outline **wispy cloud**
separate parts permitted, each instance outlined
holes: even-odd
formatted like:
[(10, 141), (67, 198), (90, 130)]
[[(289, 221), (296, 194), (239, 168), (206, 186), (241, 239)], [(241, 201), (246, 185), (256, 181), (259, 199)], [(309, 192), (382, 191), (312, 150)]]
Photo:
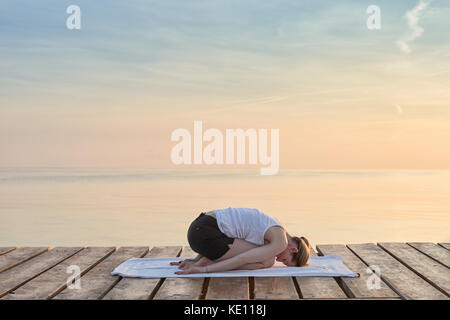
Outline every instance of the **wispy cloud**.
[(288, 96), (275, 96), (271, 97), (264, 97), (248, 99), (235, 101), (229, 103), (224, 107), (215, 109), (207, 110), (203, 113), (209, 113), (220, 112), (229, 111), (233, 109), (241, 109), (248, 106), (252, 106), (272, 103), (288, 99), (290, 97)]
[(397, 104), (395, 104), (396, 109), (399, 114), (403, 114), (403, 109), (401, 105)]
[(405, 16), (407, 19), (408, 26), (411, 31), (401, 39), (396, 42), (397, 46), (405, 53), (410, 53), (411, 49), (409, 43), (413, 41), (419, 37), (423, 34), (424, 30), (419, 24), (420, 15), (422, 11), (426, 9), (426, 7), (430, 4), (431, 0), (421, 0), (413, 9), (406, 12)]

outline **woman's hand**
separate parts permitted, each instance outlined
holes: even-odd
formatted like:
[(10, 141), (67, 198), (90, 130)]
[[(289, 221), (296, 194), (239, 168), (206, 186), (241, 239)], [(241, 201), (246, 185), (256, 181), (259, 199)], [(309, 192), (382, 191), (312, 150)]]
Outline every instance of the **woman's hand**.
[(200, 266), (190, 265), (186, 267), (185, 266), (184, 270), (178, 271), (174, 273), (179, 275), (183, 274), (189, 274), (200, 273), (204, 273), (207, 271), (207, 267), (205, 266)]
[(196, 261), (193, 259), (186, 259), (182, 261), (171, 262), (170, 265), (179, 265), (177, 266), (181, 269), (183, 269), (188, 266), (193, 265)]

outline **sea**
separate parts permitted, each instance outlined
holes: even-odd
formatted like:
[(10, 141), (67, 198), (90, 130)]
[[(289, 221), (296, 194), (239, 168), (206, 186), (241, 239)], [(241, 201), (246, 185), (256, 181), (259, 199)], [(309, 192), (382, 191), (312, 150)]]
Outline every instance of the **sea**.
[(255, 208), (278, 219), (290, 234), (307, 237), (313, 245), (389, 242), (450, 242), (450, 171), (440, 170), (280, 170), (278, 174), (271, 176), (264, 176), (254, 169), (191, 169), (55, 168), (0, 168), (0, 246), (149, 246), (188, 245), (186, 233), (190, 224), (201, 212), (230, 207)]

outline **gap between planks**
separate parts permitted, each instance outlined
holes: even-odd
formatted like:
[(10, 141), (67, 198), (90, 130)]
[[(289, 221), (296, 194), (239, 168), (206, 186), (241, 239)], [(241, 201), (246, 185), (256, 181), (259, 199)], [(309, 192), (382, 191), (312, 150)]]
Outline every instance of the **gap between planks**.
[(378, 246), (420, 277), (448, 297), (450, 297), (450, 269), (419, 251), (405, 243), (378, 243)]

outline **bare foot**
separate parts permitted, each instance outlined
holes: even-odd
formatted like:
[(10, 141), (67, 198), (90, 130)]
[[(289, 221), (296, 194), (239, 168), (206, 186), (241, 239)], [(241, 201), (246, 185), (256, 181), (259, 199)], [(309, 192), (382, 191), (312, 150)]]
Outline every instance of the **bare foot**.
[(196, 262), (192, 259), (185, 259), (185, 260), (174, 262), (170, 262), (170, 265), (179, 265), (177, 266), (181, 269), (187, 268), (185, 267), (190, 266), (194, 264)]
[(208, 265), (214, 263), (214, 261), (208, 259), (208, 258), (203, 257), (195, 263), (196, 264), (194, 265), (199, 267)]

